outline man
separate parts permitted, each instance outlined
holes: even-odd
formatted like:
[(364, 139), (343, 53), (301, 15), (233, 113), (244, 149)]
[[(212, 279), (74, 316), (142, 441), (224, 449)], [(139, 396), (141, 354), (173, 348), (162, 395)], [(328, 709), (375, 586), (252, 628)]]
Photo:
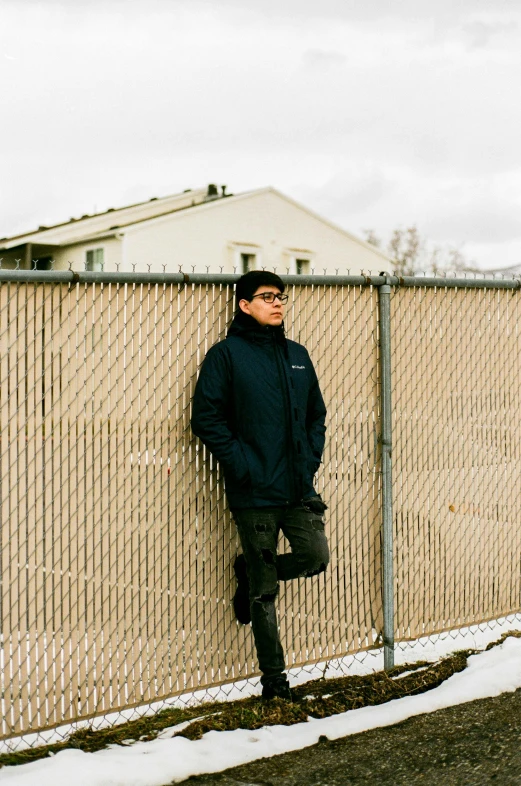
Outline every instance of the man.
[[(226, 496), (239, 533), (243, 554), (238, 557), (234, 565), (238, 583), (234, 599), (235, 614), (241, 623), (246, 624), (251, 621), (260, 669), (263, 699), (281, 698), (292, 700), (278, 630), (275, 604), (279, 581), (312, 576), (324, 571), (329, 561), (329, 553), (322, 515), (326, 507), (314, 490), (313, 478), (320, 464), (324, 443), (326, 411), (314, 369), (306, 348), (285, 338), (283, 319), (288, 296), (284, 293), (284, 283), (276, 274), (266, 271), (251, 271), (240, 278), (236, 285), (236, 314), (225, 339), (210, 348), (202, 365), (193, 400), (192, 429), (218, 460), (224, 473)], [(291, 553), (277, 555), (277, 541), (280, 530), (290, 543)]]

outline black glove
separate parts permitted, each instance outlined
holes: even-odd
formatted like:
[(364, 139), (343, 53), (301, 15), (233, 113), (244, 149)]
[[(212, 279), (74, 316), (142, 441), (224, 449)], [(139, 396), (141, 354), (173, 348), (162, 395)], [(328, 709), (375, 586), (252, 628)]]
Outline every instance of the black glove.
[(320, 495), (316, 495), (308, 499), (302, 500), (301, 504), (305, 508), (310, 511), (318, 515), (322, 515), (328, 508), (328, 507), (323, 501)]

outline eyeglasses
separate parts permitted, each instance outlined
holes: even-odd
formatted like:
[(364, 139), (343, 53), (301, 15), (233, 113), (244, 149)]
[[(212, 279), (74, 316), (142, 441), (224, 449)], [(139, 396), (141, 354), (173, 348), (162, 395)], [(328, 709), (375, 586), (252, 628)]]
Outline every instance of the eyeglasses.
[(289, 298), (287, 294), (268, 292), (264, 292), (252, 296), (251, 300), (258, 298), (262, 298), (266, 303), (271, 304), (275, 302), (275, 299), (279, 299), (282, 304), (286, 304)]

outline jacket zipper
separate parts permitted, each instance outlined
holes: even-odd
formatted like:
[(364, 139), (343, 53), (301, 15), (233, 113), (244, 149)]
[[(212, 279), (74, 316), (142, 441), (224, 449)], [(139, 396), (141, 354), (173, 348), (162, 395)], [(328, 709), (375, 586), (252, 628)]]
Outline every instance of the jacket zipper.
[(293, 462), (294, 458), (293, 432), (291, 414), (291, 403), (288, 382), (284, 371), (283, 364), (280, 354), (281, 351), (276, 341), (275, 335), (272, 340), (283, 397), (286, 426), (286, 447), (288, 459), (289, 498), (288, 503), (297, 502), (299, 496), (297, 492)]

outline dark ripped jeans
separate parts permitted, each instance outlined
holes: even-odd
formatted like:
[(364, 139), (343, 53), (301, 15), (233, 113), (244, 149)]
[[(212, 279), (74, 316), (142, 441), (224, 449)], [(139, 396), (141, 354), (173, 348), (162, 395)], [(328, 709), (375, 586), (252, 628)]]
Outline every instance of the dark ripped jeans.
[[(266, 678), (282, 673), (285, 667), (284, 655), (279, 636), (275, 600), (278, 590), (278, 582), (315, 575), (325, 570), (329, 561), (329, 551), (322, 517), (302, 506), (288, 509), (276, 508), (242, 509), (233, 511), (246, 563), (250, 589), (250, 603), (253, 632), (260, 670), (263, 675), (261, 682)], [(289, 542), (292, 553), (277, 555), (277, 543), (280, 529)]]

